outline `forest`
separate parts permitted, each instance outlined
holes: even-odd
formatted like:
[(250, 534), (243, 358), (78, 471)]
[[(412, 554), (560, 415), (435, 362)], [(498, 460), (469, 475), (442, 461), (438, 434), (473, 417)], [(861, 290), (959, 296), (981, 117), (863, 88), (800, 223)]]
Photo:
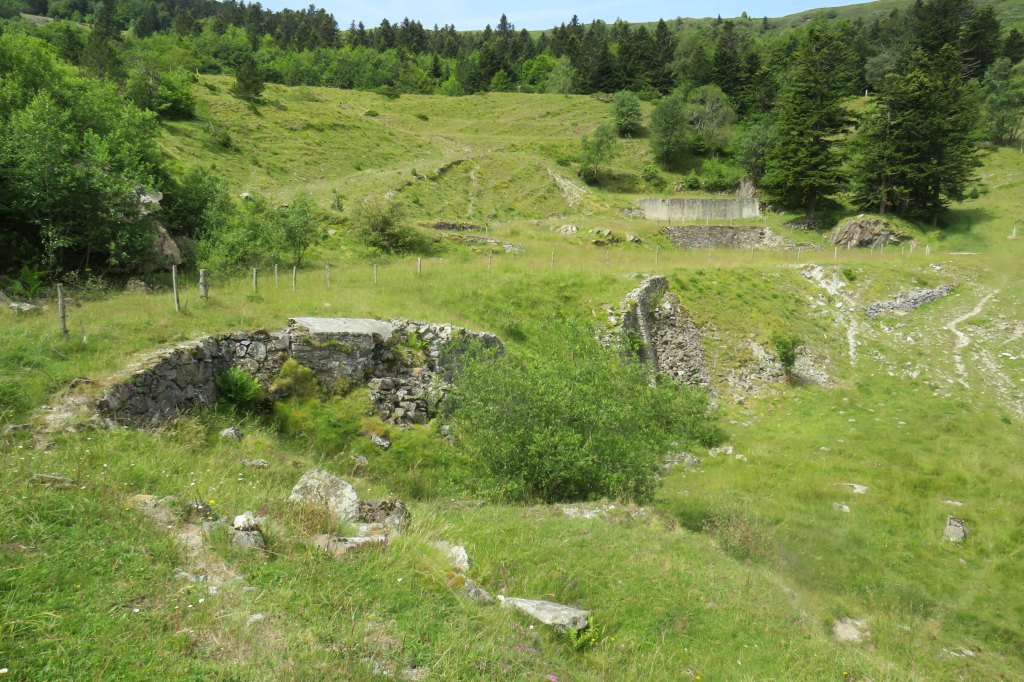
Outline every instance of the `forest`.
[[(196, 74), (233, 74), (235, 95), (258, 108), (265, 83), (369, 90), (392, 98), (408, 94), (466, 95), (483, 92), (615, 94), (611, 121), (581, 140), (578, 175), (591, 184), (602, 184), (601, 166), (618, 137), (647, 136), (661, 170), (683, 171), (695, 156), (728, 159), (726, 171), (686, 175), (685, 189), (730, 192), (744, 179), (757, 186), (774, 207), (804, 210), (811, 219), (840, 193), (855, 207), (940, 225), (944, 209), (967, 194), (984, 147), (1016, 144), (1020, 137), (1024, 38), (1016, 27), (1004, 26), (993, 8), (966, 0), (921, 0), (868, 21), (829, 20), (824, 14), (793, 29), (767, 19), (661, 20), (655, 25), (570, 21), (542, 33), (518, 29), (503, 15), (495, 27), (466, 33), (451, 26), (427, 28), (408, 18), (370, 28), (354, 22), (345, 30), (323, 9), (268, 11), (255, 2), (2, 0), (0, 46), (0, 164), (1, 272), (31, 264), (48, 273), (129, 273), (143, 266), (154, 229), (153, 205), (138, 200), (149, 192), (160, 192), (159, 222), (174, 235), (197, 241), (201, 252), (237, 253), (231, 244), (261, 242), (263, 251), (289, 252), (296, 263), (317, 237), (313, 207), (299, 197), (289, 210), (260, 203), (237, 207), (206, 168), (172, 171), (154, 146), (159, 121), (194, 118)], [(647, 122), (639, 111), (642, 100), (654, 104)], [(644, 176), (657, 180), (659, 168), (644, 168)], [(232, 235), (214, 233), (233, 224)]]

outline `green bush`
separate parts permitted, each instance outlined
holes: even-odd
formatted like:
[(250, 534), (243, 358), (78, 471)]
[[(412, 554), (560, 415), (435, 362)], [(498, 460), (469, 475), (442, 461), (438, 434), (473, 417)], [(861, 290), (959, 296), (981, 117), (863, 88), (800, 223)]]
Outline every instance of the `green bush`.
[(660, 191), (665, 189), (667, 183), (664, 177), (661, 173), (656, 164), (650, 163), (646, 163), (641, 172), (642, 178), (647, 185), (653, 189)]
[(449, 415), (459, 450), (472, 467), (482, 493), (517, 502), (551, 502), (595, 499), (606, 497), (648, 502), (656, 489), (660, 461), (673, 450), (693, 443), (712, 444), (718, 439), (705, 393), (667, 381), (652, 385), (648, 368), (623, 358), (619, 350), (597, 342), (593, 327), (574, 321), (549, 324), (546, 338), (539, 339), (536, 347), (545, 349), (537, 355), (511, 354), (502, 357), (477, 349), (462, 358), (445, 410)]
[(359, 204), (356, 210), (354, 223), (356, 232), (367, 245), (384, 253), (395, 254), (422, 252), (427, 249), (427, 240), (411, 226), (403, 221), (404, 211), (395, 201), (373, 198), (367, 198)]
[(780, 362), (788, 379), (790, 379), (796, 362), (796, 350), (802, 342), (798, 337), (790, 333), (775, 333), (772, 338), (772, 342), (774, 346)]
[(318, 391), (318, 384), (313, 370), (302, 365), (293, 358), (288, 358), (283, 364), (277, 376), (270, 386), (270, 393), (276, 397), (293, 396), (301, 398), (307, 398), (315, 396)]
[(617, 133), (624, 138), (638, 135), (642, 132), (642, 111), (640, 101), (636, 94), (630, 91), (619, 91), (614, 96), (612, 110), (612, 116)]
[(215, 380), (219, 395), (219, 400), (228, 405), (243, 410), (252, 410), (258, 407), (265, 397), (265, 391), (256, 378), (240, 367), (234, 366), (217, 376)]

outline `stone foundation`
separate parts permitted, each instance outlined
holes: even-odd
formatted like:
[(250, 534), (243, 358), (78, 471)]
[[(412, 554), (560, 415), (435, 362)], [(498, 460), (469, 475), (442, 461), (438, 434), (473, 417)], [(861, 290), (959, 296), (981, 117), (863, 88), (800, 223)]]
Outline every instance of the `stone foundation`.
[(474, 340), (486, 347), (503, 348), (499, 339), (491, 334), (470, 331), (448, 325), (429, 324), (399, 320), (388, 321), (338, 318), (294, 318), (286, 330), (238, 332), (197, 340), (148, 355), (116, 378), (95, 406), (101, 415), (117, 423), (136, 426), (156, 426), (193, 409), (211, 406), (219, 398), (215, 377), (235, 365), (251, 373), (267, 389), (289, 357), (312, 370), (322, 384), (332, 391), (369, 383), (375, 407), (384, 419), (397, 424), (424, 423), (429, 419), (438, 396), (443, 395), (452, 365)]

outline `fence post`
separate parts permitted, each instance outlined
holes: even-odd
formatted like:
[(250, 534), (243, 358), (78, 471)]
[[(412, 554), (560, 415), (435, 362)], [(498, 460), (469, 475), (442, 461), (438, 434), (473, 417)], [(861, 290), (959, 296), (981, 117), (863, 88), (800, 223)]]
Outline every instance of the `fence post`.
[(296, 280), (297, 266), (293, 266), (292, 275), (292, 291), (295, 292), (296, 290)]
[(374, 284), (376, 285), (378, 282), (378, 266), (376, 262), (373, 265), (373, 274)]
[(326, 288), (330, 290), (330, 268), (329, 264), (325, 264), (325, 270)]
[(174, 300), (175, 310), (176, 312), (180, 313), (180, 303), (178, 286), (177, 277), (177, 266), (172, 264), (172, 284)]
[(417, 275), (421, 275), (422, 271), (422, 257), (417, 256)]
[(278, 265), (279, 264), (275, 263), (274, 268), (274, 280), (275, 288), (279, 287), (278, 286)]
[(660, 260), (660, 246), (656, 246), (656, 266), (659, 264)]
[(258, 291), (258, 268), (253, 268), (252, 275), (252, 287), (254, 292)]
[(199, 274), (199, 295), (201, 299), (206, 300), (208, 299), (208, 294), (207, 269), (200, 269)]
[(57, 284), (58, 306), (58, 310), (59, 320), (62, 336), (65, 341), (69, 338), (69, 333), (66, 321), (66, 301), (62, 284)]

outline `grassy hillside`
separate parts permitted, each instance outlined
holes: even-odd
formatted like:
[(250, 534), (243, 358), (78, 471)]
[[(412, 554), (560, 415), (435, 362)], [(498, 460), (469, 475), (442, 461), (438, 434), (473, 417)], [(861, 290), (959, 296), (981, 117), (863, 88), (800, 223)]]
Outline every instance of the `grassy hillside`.
[[(263, 272), (259, 288), (214, 274), (210, 301), (194, 296), (194, 273), (184, 273), (184, 314), (175, 314), (169, 291), (83, 296), (69, 312), (70, 342), (59, 339), (52, 306), (36, 317), (0, 311), (0, 422), (34, 424), (38, 410), (123, 368), (134, 355), (195, 337), (240, 328), (278, 328), (294, 316), (408, 317), (494, 331), (514, 353), (534, 349), (552, 313), (602, 316), (648, 272), (665, 274), (703, 332), (715, 396), (733, 455), (698, 452), (700, 466), (669, 469), (654, 504), (643, 510), (624, 507), (602, 519), (567, 518), (557, 507), (485, 505), (462, 499), (453, 452), (429, 427), (397, 430), (368, 415), (365, 391), (290, 415), (302, 428), (284, 429), (279, 419), (210, 410), (155, 431), (16, 432), (0, 437), (0, 607), (0, 665), (11, 679), (332, 679), (545, 680), (1014, 680), (1024, 676), (1023, 538), (1024, 288), (1019, 272), (1024, 240), (1007, 240), (1017, 215), (1024, 157), (1010, 149), (991, 153), (981, 173), (986, 193), (955, 208), (950, 229), (915, 231), (919, 247), (882, 252), (678, 250), (657, 233), (662, 225), (621, 215), (645, 189), (635, 175), (649, 155), (646, 139), (624, 141), (610, 167), (620, 192), (581, 187), (572, 162), (580, 137), (606, 118), (609, 105), (594, 98), (500, 94), (460, 98), (414, 97), (270, 86), (263, 106), (254, 112), (227, 95), (229, 80), (203, 77), (199, 121), (165, 124), (162, 146), (180, 165), (215, 165), (237, 193), (261, 191), (279, 202), (307, 191), (338, 228), (292, 286)], [(399, 495), (410, 503), (413, 524), (385, 551), (334, 562), (308, 547), (306, 539), (331, 527), (284, 502), (302, 471), (315, 465), (346, 475), (369, 498)], [(393, 191), (417, 224), (461, 220), (481, 228), (473, 233), (522, 246), (519, 256), (445, 242), (429, 259), (391, 258), (374, 264), (346, 233), (354, 204)], [(238, 551), (217, 531), (195, 553), (137, 509), (136, 494), (206, 500), (222, 516), (255, 509), (271, 519), (266, 560)], [(548, 599), (593, 609), (595, 642), (579, 644), (502, 609), (469, 603), (454, 593), (444, 559), (429, 546), (440, 538), (468, 547), (472, 579), (496, 593)], [(828, 385), (795, 387), (757, 377), (758, 356), (777, 330), (800, 336)], [(907, 288), (955, 284), (954, 294), (903, 317), (866, 318), (859, 308)], [(586, 230), (599, 227), (640, 236), (642, 243), (596, 248)], [(861, 643), (835, 641), (831, 628), (841, 617), (864, 621), (869, 634)], [(941, 539), (947, 513), (965, 519), (972, 531), (962, 546)], [(32, 474), (60, 471), (77, 482), (71, 490), (50, 490), (32, 481)], [(831, 294), (804, 273), (813, 262), (846, 284)], [(787, 230), (783, 214), (764, 221), (795, 241), (824, 245), (822, 235)], [(359, 435), (359, 429), (387, 432), (395, 443), (385, 454)], [(236, 422), (247, 435), (240, 443), (220, 439), (219, 430)], [(175, 568), (211, 576), (205, 583), (175, 577)], [(245, 469), (242, 458), (267, 458), (268, 469)], [(581, 227), (573, 237), (555, 234), (567, 222)], [(331, 289), (324, 285), (323, 264), (331, 264)], [(351, 455), (370, 459), (357, 472)], [(344, 210), (330, 209), (336, 191)]]

